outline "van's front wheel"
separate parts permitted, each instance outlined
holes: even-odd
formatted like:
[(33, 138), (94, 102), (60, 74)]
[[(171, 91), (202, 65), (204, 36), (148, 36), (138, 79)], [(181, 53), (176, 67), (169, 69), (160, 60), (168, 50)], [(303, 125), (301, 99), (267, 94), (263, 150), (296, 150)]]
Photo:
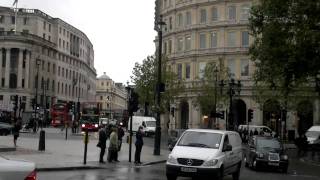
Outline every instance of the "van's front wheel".
[(167, 176), (167, 180), (176, 180), (177, 178), (177, 176), (169, 174), (165, 175)]
[(241, 163), (241, 162), (238, 164), (237, 171), (232, 174), (233, 180), (239, 180), (240, 175)]

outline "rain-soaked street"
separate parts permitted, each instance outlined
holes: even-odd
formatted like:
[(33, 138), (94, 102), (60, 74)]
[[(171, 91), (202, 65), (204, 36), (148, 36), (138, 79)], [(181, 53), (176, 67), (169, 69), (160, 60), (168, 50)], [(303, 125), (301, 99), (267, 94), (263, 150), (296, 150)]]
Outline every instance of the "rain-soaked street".
[[(39, 172), (38, 174), (39, 180), (100, 180), (161, 180), (165, 180), (165, 163), (147, 166), (139, 167), (117, 166), (119, 167), (105, 169), (95, 170), (60, 171), (50, 172)], [(245, 180), (263, 180), (318, 180), (320, 177), (320, 171), (319, 173), (320, 166), (314, 165), (309, 164), (298, 161), (292, 161), (287, 174), (271, 171), (254, 171), (250, 169), (243, 167), (241, 173), (240, 179)], [(226, 180), (230, 180), (232, 179), (231, 175), (224, 178)], [(178, 180), (187, 179), (192, 179), (190, 178), (178, 178)]]

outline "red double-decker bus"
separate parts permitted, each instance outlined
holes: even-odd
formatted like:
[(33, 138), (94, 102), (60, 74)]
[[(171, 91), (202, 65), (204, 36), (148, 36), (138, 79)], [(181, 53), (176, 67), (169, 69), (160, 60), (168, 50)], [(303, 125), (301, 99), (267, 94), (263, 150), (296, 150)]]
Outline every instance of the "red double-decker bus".
[(56, 103), (58, 104), (54, 104), (51, 108), (51, 116), (52, 120), (51, 121), (51, 125), (54, 127), (60, 126), (64, 126), (66, 123), (70, 123), (70, 119), (69, 112), (68, 108), (67, 103)]

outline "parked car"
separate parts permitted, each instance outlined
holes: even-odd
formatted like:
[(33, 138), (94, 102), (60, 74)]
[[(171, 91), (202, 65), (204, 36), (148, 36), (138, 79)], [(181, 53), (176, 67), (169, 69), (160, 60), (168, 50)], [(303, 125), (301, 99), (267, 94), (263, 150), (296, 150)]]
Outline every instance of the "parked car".
[(171, 151), (182, 134), (186, 129), (173, 129), (169, 131), (168, 136), (168, 149)]
[(37, 178), (37, 174), (35, 170), (35, 163), (31, 162), (14, 160), (10, 160), (0, 156), (0, 179), (3, 180), (36, 180)]
[(248, 166), (254, 169), (259, 169), (262, 167), (270, 167), (275, 169), (279, 169), (286, 173), (287, 172), (289, 163), (288, 156), (285, 152), (283, 145), (278, 139), (270, 137), (254, 136), (249, 140), (249, 141), (248, 145), (246, 145), (244, 154), (244, 158), (245, 166), (248, 167)]
[(5, 135), (5, 136), (9, 134), (11, 134), (13, 127), (11, 124), (0, 122), (0, 137), (1, 135)]
[(166, 163), (166, 175), (168, 180), (176, 180), (178, 176), (191, 177), (195, 178), (202, 177), (215, 177), (220, 180), (227, 175), (232, 174), (234, 180), (238, 180), (240, 175), (241, 163), (242, 157), (241, 138), (237, 132), (219, 130), (197, 129), (187, 129), (182, 135), (177, 142), (170, 154)]
[[(276, 133), (270, 129), (270, 128), (266, 126), (250, 125), (249, 126), (249, 133), (250, 131), (254, 132), (256, 128), (256, 130), (257, 130), (260, 135), (261, 133), (262, 131), (264, 135), (265, 136), (274, 136)], [(248, 125), (239, 125), (238, 129), (241, 130), (248, 129)]]

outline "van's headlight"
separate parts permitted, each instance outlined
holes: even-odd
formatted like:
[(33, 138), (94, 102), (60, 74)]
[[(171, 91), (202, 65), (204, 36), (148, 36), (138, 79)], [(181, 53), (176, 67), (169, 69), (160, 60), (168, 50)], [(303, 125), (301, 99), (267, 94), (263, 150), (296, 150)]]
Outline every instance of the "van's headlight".
[(210, 166), (215, 166), (218, 162), (218, 160), (217, 159), (214, 159), (207, 161), (203, 164), (203, 166), (212, 167)]
[(98, 128), (98, 124), (95, 124), (95, 127)]
[(257, 157), (260, 158), (264, 158), (264, 154), (262, 153), (257, 153)]
[(286, 155), (281, 155), (281, 159), (286, 160), (288, 160), (288, 156)]
[(169, 155), (167, 162), (171, 164), (178, 164), (177, 159), (175, 158), (171, 155)]

